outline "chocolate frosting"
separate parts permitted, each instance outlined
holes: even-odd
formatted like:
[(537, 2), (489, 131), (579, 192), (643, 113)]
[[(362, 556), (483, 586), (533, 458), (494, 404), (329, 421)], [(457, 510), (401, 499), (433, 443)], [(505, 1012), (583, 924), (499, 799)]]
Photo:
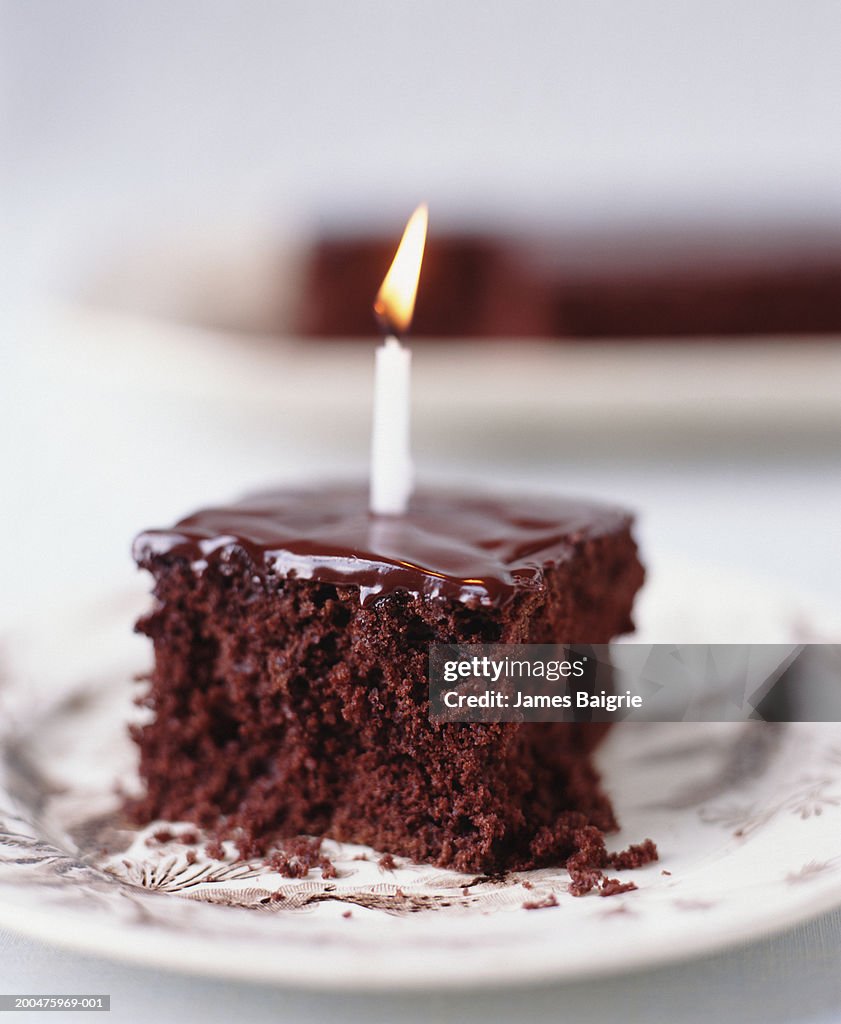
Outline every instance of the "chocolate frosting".
[(256, 494), (232, 505), (202, 510), (178, 522), (173, 529), (144, 531), (134, 542), (134, 557), (141, 567), (151, 568), (156, 557), (186, 557), (199, 572), (213, 560), (228, 557), (234, 548), (246, 552), (258, 572), (269, 568), (279, 574), (358, 587), (363, 604), (399, 590), (430, 598), (445, 598), (489, 605), (505, 605), (517, 589), (541, 586), (544, 566), (568, 559), (576, 542), (629, 527), (630, 517), (620, 509), (574, 499), (521, 496), (499, 496), (424, 489), (413, 496), (406, 516), (375, 516), (369, 513), (367, 491), (361, 487), (335, 486), (319, 489), (281, 490)]

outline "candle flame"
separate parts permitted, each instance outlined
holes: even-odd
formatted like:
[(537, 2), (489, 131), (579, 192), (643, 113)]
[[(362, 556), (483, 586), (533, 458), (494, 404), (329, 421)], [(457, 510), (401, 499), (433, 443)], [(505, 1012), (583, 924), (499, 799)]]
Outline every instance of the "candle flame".
[(374, 303), (374, 313), (390, 334), (401, 335), (408, 331), (413, 315), (426, 237), (428, 220), (428, 209), (426, 204), (420, 204), (408, 221), (393, 261), (383, 281)]

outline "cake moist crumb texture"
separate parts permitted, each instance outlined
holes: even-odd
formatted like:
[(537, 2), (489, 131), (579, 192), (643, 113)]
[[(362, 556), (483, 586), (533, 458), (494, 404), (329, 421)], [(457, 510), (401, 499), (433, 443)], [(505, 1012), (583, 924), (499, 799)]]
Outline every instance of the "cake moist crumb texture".
[(406, 517), (370, 518), (361, 487), (267, 493), (226, 508), (208, 509), (166, 530), (142, 533), (135, 543), (135, 560), (154, 577), (155, 607), (137, 625), (154, 643), (155, 663), (139, 701), (153, 713), (147, 723), (133, 728), (145, 794), (128, 805), (135, 821), (190, 821), (219, 842), (231, 838), (244, 858), (276, 856), (277, 866), (293, 872), (319, 863), (318, 847), (291, 848), (287, 839), (300, 835), (366, 844), (382, 852), (470, 872), (496, 873), (567, 863), (575, 892), (616, 890), (604, 869), (634, 867), (657, 857), (650, 840), (619, 855), (607, 855), (603, 834), (617, 828), (613, 811), (590, 757), (607, 726), (569, 723), (430, 723), (428, 715), (428, 650), (430, 642), (603, 643), (632, 629), (631, 604), (644, 578), (626, 512), (596, 504), (558, 499), (490, 498), (435, 491), (417, 494)]

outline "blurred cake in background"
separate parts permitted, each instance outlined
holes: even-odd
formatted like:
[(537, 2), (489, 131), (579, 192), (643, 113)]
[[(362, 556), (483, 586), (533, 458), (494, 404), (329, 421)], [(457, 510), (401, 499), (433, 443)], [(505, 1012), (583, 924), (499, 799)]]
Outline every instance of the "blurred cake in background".
[[(841, 330), (841, 236), (819, 237), (814, 232), (709, 230), (654, 232), (640, 230), (542, 233), (529, 236), (493, 233), (450, 233), (430, 242), (425, 259), (426, 286), (417, 302), (415, 332), (418, 337), (492, 337), (633, 338), (827, 333)], [(372, 332), (371, 300), (390, 260), (389, 237), (372, 234), (327, 234), (315, 240), (304, 259), (300, 299), (292, 328), (294, 335), (335, 337), (368, 335)]]

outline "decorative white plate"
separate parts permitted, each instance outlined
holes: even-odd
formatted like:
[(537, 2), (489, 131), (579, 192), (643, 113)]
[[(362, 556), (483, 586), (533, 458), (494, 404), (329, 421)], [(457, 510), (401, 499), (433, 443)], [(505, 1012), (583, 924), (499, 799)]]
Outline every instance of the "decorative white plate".
[[(77, 949), (178, 970), (324, 988), (424, 988), (579, 978), (649, 966), (700, 954), (785, 927), (841, 903), (841, 724), (626, 724), (614, 728), (598, 758), (624, 828), (611, 842), (614, 850), (651, 836), (660, 847), (660, 862), (618, 876), (638, 883), (638, 891), (607, 898), (569, 896), (565, 871), (548, 869), (491, 880), (400, 862), (394, 872), (380, 868), (377, 854), (365, 848), (324, 844), (339, 876), (325, 879), (317, 867), (302, 879), (285, 878), (252, 865), (207, 858), (201, 843), (159, 843), (152, 837), (162, 824), (136, 833), (119, 822), (114, 785), (134, 785), (133, 751), (124, 729), (132, 711), (130, 676), (149, 662), (145, 643), (130, 635), (131, 618), (146, 604), (143, 594), (131, 593), (80, 613), (65, 605), (7, 637), (0, 712), (0, 924)], [(642, 610), (641, 640), (786, 641), (820, 637), (818, 615), (749, 582), (722, 579), (721, 573), (684, 569), (653, 574)], [(166, 827), (190, 839), (186, 822)], [(522, 904), (544, 901), (557, 904), (528, 911)]]

